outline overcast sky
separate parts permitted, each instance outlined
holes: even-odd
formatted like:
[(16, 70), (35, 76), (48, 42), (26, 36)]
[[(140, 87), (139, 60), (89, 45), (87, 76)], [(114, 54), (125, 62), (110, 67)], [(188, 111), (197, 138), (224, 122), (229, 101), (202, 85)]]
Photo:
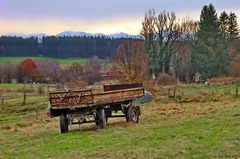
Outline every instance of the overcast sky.
[(201, 8), (206, 4), (212, 3), (216, 8), (219, 13), (224, 10), (228, 12), (232, 11), (236, 13), (240, 21), (240, 0), (0, 0), (0, 34), (4, 34), (12, 32), (29, 33), (45, 33), (53, 35), (63, 31), (81, 31), (93, 33), (105, 33), (107, 34), (120, 32), (124, 32), (132, 34), (138, 34), (141, 28), (141, 22), (146, 11), (153, 8), (157, 11), (167, 10), (168, 11), (174, 11), (178, 17), (188, 16), (195, 19), (199, 19)]

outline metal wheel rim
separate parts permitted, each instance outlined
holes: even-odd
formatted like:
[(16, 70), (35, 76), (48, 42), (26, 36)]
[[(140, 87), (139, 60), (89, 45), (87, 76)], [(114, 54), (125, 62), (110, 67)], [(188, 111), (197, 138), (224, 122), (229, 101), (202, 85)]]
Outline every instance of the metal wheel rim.
[(132, 121), (136, 122), (137, 120), (137, 112), (134, 108), (131, 113), (131, 117)]

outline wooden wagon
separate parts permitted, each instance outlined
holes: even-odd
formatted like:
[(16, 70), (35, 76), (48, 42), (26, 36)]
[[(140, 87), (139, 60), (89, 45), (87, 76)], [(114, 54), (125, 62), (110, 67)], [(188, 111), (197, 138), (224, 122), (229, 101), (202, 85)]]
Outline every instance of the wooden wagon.
[[(100, 93), (93, 93), (92, 89), (72, 90), (67, 91), (49, 92), (49, 115), (52, 117), (60, 116), (60, 129), (62, 133), (66, 133), (69, 129), (69, 125), (75, 124), (79, 124), (95, 122), (97, 126), (103, 129), (107, 127), (108, 118), (121, 117), (125, 117), (127, 122), (132, 122), (137, 123), (139, 119), (140, 114), (140, 110), (139, 106), (133, 106), (132, 101), (143, 96), (144, 96), (144, 89), (142, 84), (123, 84), (119, 85), (104, 85), (103, 88), (104, 91)], [(113, 115), (113, 112), (118, 112), (119, 110), (123, 114), (117, 114)]]

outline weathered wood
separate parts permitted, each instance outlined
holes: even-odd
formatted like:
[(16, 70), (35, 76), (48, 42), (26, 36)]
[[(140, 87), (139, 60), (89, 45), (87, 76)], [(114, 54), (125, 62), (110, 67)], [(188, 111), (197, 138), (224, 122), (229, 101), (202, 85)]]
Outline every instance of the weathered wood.
[(52, 109), (57, 109), (76, 108), (87, 107), (99, 105), (106, 105), (111, 103), (118, 102), (129, 101), (143, 96), (144, 94), (144, 88), (142, 87), (135, 87), (137, 88), (133, 88), (127, 89), (125, 88), (120, 90), (116, 90), (93, 94), (91, 89), (80, 90), (76, 91), (71, 91), (63, 92), (65, 91), (57, 92), (53, 92), (49, 93), (49, 99), (51, 106)]
[(142, 84), (143, 83), (137, 83), (133, 84), (124, 84), (110, 85), (105, 85), (103, 86), (104, 90), (104, 92), (109, 91), (119, 90), (128, 89), (134, 88), (143, 87)]

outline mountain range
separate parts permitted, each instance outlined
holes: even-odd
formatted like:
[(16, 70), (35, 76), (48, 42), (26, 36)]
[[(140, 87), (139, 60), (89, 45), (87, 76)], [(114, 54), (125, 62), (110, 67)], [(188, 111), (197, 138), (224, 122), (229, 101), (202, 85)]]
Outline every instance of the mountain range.
[[(132, 35), (125, 33), (122, 32), (113, 34), (109, 34), (95, 33), (95, 34), (83, 32), (67, 31), (65, 31), (60, 33), (55, 35), (55, 36), (60, 37), (65, 37), (63, 36), (72, 37), (90, 37), (103, 37), (116, 39), (121, 38), (125, 38), (138, 39), (142, 39), (142, 36), (140, 35)], [(5, 34), (5, 36), (14, 36), (26, 38), (33, 37), (37, 37), (39, 39), (43, 39), (41, 38), (48, 36), (52, 36), (44, 33), (29, 34), (15, 33), (7, 33), (9, 34)]]

